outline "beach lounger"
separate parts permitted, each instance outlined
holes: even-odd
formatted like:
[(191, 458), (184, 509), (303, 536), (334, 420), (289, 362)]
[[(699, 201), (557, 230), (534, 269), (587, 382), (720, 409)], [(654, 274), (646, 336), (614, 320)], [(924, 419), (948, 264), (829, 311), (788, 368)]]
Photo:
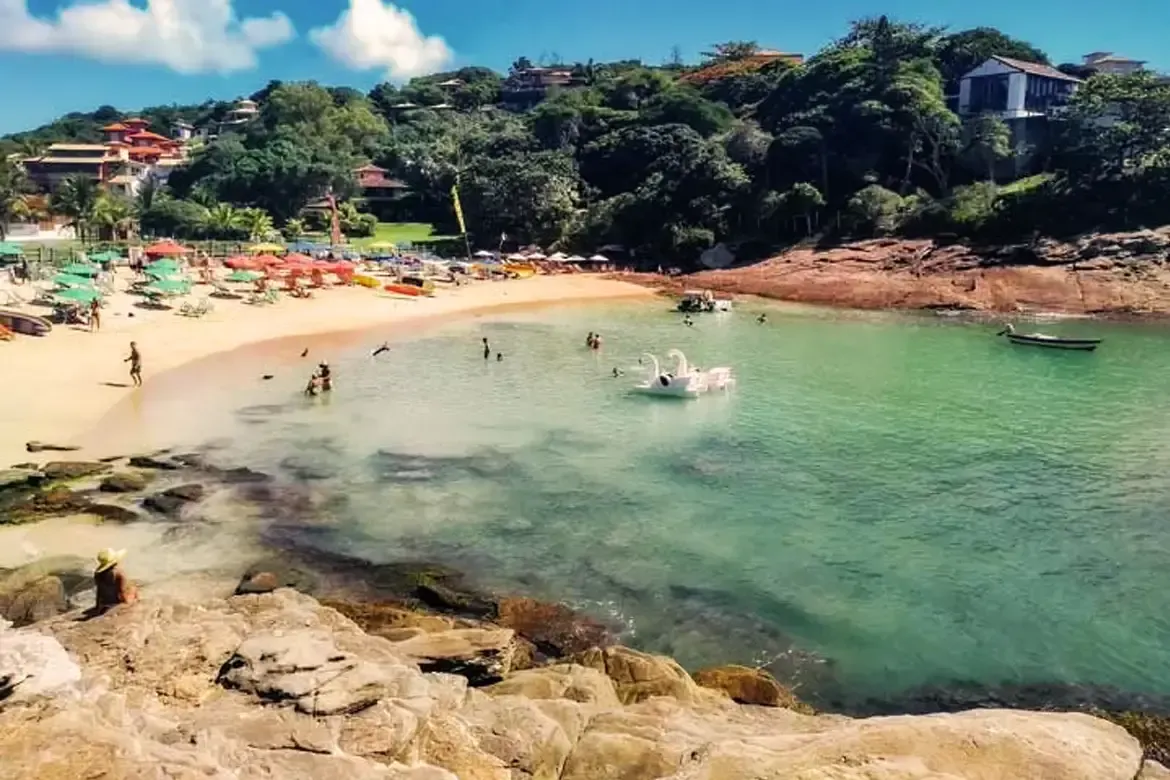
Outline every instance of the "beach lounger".
[(193, 304), (189, 302), (183, 304), (178, 313), (185, 316), (196, 317), (201, 317), (209, 313), (213, 310), (213, 306), (208, 299), (204, 298)]

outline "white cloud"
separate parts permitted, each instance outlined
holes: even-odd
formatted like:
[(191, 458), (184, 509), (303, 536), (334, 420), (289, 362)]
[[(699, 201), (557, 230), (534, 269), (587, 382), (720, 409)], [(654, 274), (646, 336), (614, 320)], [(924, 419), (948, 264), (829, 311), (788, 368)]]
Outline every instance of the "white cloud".
[(128, 0), (102, 0), (93, 3), (82, 0), (61, 9), (55, 18), (32, 17), (25, 0), (0, 0), (0, 50), (34, 53), (72, 53), (104, 61), (163, 65), (181, 73), (228, 72), (253, 68), (257, 63), (257, 51), (289, 41), (296, 34), (287, 15), (277, 12), (268, 17), (237, 19), (230, 0), (146, 0), (146, 8), (132, 6)]
[(424, 36), (418, 28), (415, 19), (408, 11), (380, 0), (349, 0), (349, 6), (331, 26), (312, 29), (309, 34), (311, 40), (334, 59), (353, 69), (385, 68), (387, 79), (399, 80), (434, 72), (445, 66), (452, 58), (452, 51), (440, 36)]

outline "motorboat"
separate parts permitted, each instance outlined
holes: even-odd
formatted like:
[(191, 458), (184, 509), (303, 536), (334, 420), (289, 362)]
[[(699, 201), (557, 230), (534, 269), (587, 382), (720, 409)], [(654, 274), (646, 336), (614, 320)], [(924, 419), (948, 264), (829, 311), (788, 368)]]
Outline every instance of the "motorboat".
[(729, 299), (717, 299), (709, 290), (697, 291), (684, 291), (682, 298), (677, 305), (676, 310), (683, 313), (706, 313), (731, 311), (733, 302)]
[(997, 335), (1006, 336), (1012, 344), (1057, 349), (1079, 351), (1093, 351), (1099, 346), (1102, 340), (1098, 338), (1065, 338), (1039, 333), (1022, 334), (1016, 333), (1014, 327), (1010, 324)]
[(681, 398), (693, 398), (714, 390), (726, 390), (734, 386), (735, 380), (731, 368), (721, 367), (704, 370), (691, 366), (683, 353), (675, 348), (666, 355), (676, 361), (675, 369), (670, 372), (664, 372), (657, 356), (650, 353), (644, 353), (644, 362), (648, 367), (649, 372), (646, 379), (634, 386), (633, 390), (641, 394)]

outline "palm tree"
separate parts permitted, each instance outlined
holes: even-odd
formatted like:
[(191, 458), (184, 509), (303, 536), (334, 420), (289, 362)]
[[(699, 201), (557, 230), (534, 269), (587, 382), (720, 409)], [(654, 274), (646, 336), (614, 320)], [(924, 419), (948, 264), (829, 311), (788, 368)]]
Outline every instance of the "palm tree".
[(291, 241), (298, 239), (306, 233), (306, 227), (305, 223), (302, 219), (296, 218), (289, 218), (286, 222), (282, 231), (285, 238)]
[(153, 176), (147, 176), (142, 182), (136, 194), (135, 203), (135, 208), (139, 215), (149, 210), (157, 199), (161, 194), (162, 188), (158, 180)]
[(23, 167), (12, 158), (0, 156), (0, 241), (6, 237), (6, 227), (10, 222), (20, 219), (27, 219), (30, 215), (30, 205), (26, 195), (28, 188), (28, 181)]
[(74, 228), (79, 238), (84, 241), (87, 236), (94, 209), (98, 200), (100, 190), (96, 182), (92, 179), (83, 175), (74, 175), (64, 180), (51, 197), (51, 209), (56, 213), (69, 218), (68, 225)]
[(240, 224), (248, 233), (251, 241), (261, 241), (270, 237), (275, 231), (273, 220), (269, 214), (262, 209), (253, 208), (240, 209)]
[(90, 218), (91, 224), (96, 227), (102, 240), (118, 240), (129, 237), (134, 224), (134, 210), (129, 202), (123, 198), (106, 193), (100, 193), (95, 203)]
[(241, 212), (228, 203), (217, 203), (206, 210), (201, 221), (201, 228), (207, 236), (221, 239), (236, 238), (236, 233), (243, 228)]

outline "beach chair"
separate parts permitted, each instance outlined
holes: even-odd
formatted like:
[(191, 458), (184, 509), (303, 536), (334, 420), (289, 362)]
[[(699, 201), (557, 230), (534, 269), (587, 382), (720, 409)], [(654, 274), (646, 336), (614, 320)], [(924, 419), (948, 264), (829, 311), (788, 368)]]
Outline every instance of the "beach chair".
[(279, 295), (275, 289), (270, 288), (265, 291), (264, 296), (264, 302), (274, 304), (279, 300)]

